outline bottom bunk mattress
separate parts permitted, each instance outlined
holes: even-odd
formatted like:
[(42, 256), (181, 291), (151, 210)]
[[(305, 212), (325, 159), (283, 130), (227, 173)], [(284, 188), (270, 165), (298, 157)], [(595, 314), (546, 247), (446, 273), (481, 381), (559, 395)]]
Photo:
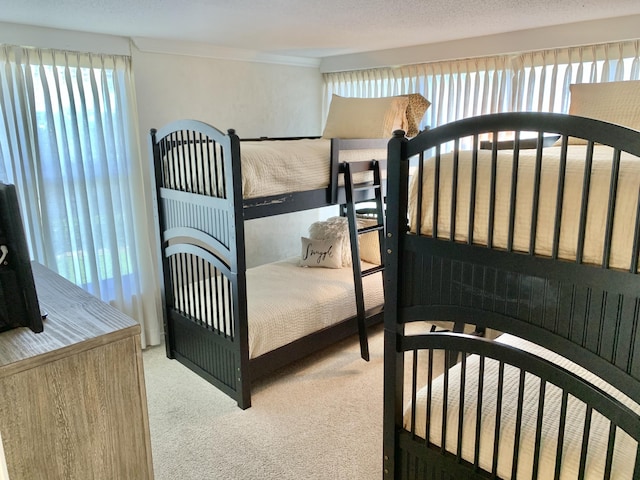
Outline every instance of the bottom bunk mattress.
[[(271, 263), (248, 269), (246, 273), (247, 295), (249, 358), (253, 359), (310, 334), (331, 326), (356, 315), (353, 273), (352, 268), (316, 268), (299, 266), (299, 256), (282, 261)], [(229, 283), (221, 280), (219, 276), (214, 275), (196, 282), (185, 282), (183, 289), (177, 289), (174, 293), (176, 303), (184, 313), (210, 328), (225, 332), (231, 332), (229, 308), (232, 304)], [(381, 272), (362, 278), (366, 311), (384, 304), (383, 286)], [(373, 267), (370, 263), (362, 262), (362, 269)]]
[[(449, 369), (447, 377), (443, 374), (433, 380), (430, 388), (424, 386), (417, 392), (415, 416), (410, 402), (405, 409), (403, 422), (405, 429), (424, 439), (428, 428), (430, 443), (441, 448), (444, 426), (446, 451), (457, 455), (460, 411), (461, 385), (464, 384), (464, 394), (461, 450), (460, 457), (473, 464), (476, 453), (476, 436), (480, 438), (477, 461), (481, 469), (491, 472), (495, 470), (499, 478), (533, 478), (540, 393), (540, 378), (528, 373), (522, 382), (523, 397), (521, 429), (516, 426), (519, 393), (521, 386), (521, 369), (504, 364), (502, 390), (498, 383), (500, 365), (498, 361), (488, 358), (481, 362), (479, 355), (470, 355), (466, 359), (465, 379), (461, 380), (462, 363)], [(583, 435), (587, 410), (586, 405), (576, 398), (568, 396), (562, 445), (562, 463), (558, 478), (555, 474), (562, 406), (562, 390), (548, 383), (544, 391), (540, 451), (537, 478), (579, 479)], [(601, 389), (640, 415), (640, 406), (599, 377), (557, 354), (520, 338), (505, 334), (496, 340), (546, 359), (570, 371)], [(609, 420), (594, 410), (591, 417), (584, 479), (604, 479), (610, 426)], [(611, 474), (611, 478), (632, 479), (638, 445), (628, 434), (617, 427)], [(499, 442), (495, 445), (497, 417), (499, 420)], [(478, 409), (480, 409), (481, 426), (477, 435)], [(517, 461), (517, 473), (514, 477), (513, 463)], [(498, 402), (498, 391), (502, 391), (502, 401)], [(446, 420), (443, 424), (443, 409)]]
[[(247, 294), (249, 342), (250, 358), (254, 358), (307, 335), (340, 322), (356, 315), (356, 310), (353, 275), (352, 268), (322, 268), (300, 267), (298, 257), (284, 261), (268, 264), (249, 269), (247, 273)], [(363, 277), (363, 287), (365, 295), (365, 306), (366, 310), (382, 305), (384, 301), (382, 278), (381, 273)], [(363, 269), (374, 266), (363, 263)]]

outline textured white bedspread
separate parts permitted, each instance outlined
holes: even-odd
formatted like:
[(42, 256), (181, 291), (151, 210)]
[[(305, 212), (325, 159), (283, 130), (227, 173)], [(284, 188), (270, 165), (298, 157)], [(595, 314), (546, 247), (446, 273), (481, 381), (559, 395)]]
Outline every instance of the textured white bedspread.
[[(640, 158), (625, 153), (621, 160), (610, 263), (611, 267), (628, 269), (630, 264), (638, 194), (640, 186)], [(595, 146), (587, 219), (583, 263), (602, 264), (603, 240), (607, 215), (612, 160), (612, 149), (605, 146)], [(573, 145), (569, 147), (564, 191), (559, 248), (559, 258), (571, 260), (576, 258), (586, 146)], [(559, 164), (560, 147), (550, 147), (543, 150), (543, 165), (540, 183), (541, 189), (536, 237), (536, 254), (549, 256), (553, 245)], [(518, 170), (514, 238), (514, 250), (524, 252), (529, 250), (535, 174), (535, 150), (521, 150)], [(495, 247), (503, 248), (507, 246), (510, 207), (512, 160), (512, 151), (498, 151), (496, 180), (496, 204), (493, 240)], [(479, 150), (474, 231), (474, 243), (487, 245), (491, 166), (491, 151)], [(460, 151), (455, 228), (455, 240), (467, 241), (471, 181), (471, 151)], [(446, 154), (441, 157), (438, 224), (438, 238), (448, 238), (450, 234), (452, 175), (452, 154)], [(426, 160), (423, 187), (421, 233), (431, 236), (433, 229), (433, 196), (434, 160)], [(417, 227), (417, 174), (411, 180), (410, 201), (410, 224), (413, 232)]]
[[(330, 175), (331, 139), (318, 138), (314, 139), (259, 141), (241, 141), (241, 154), (243, 183), (243, 198), (251, 198), (325, 188), (329, 185)], [(340, 161), (363, 161), (375, 159), (386, 159), (386, 149), (380, 150), (346, 150), (341, 152)]]
[[(356, 311), (352, 272), (351, 268), (332, 269), (299, 267), (297, 257), (285, 261), (268, 264), (249, 269), (247, 273), (249, 349), (250, 358), (254, 358), (316, 331), (356, 315)], [(377, 273), (363, 278), (366, 309), (381, 305), (384, 301), (381, 274)], [(363, 268), (370, 268), (370, 264), (363, 264)]]
[[(517, 407), (519, 372), (515, 367), (505, 366), (499, 451), (498, 476), (502, 478), (510, 478), (511, 474)], [(493, 456), (493, 434), (495, 427), (497, 396), (498, 361), (487, 359), (485, 365), (480, 457), (480, 467), (491, 471)], [(525, 386), (523, 424), (520, 441), (518, 478), (531, 478), (535, 438), (539, 388), (539, 379), (531, 375), (526, 375)], [(561, 401), (561, 390), (552, 385), (546, 385), (540, 470), (538, 475), (540, 479), (554, 478), (555, 457)], [(504, 334), (496, 340), (543, 357), (573, 372), (604, 390), (640, 415), (640, 406), (594, 374), (555, 353), (516, 337)], [(561, 479), (576, 479), (579, 467), (582, 434), (585, 415), (585, 404), (569, 396), (564, 446), (564, 456)], [(462, 451), (462, 457), (473, 463), (474, 454), (479, 356), (473, 355), (467, 359)], [(609, 422), (600, 414), (594, 411), (592, 418), (589, 447), (585, 479), (603, 479), (609, 428)], [(458, 426), (458, 401), (460, 393), (460, 364), (450, 369), (449, 379), (446, 446), (449, 451), (457, 452), (455, 440)], [(612, 478), (631, 479), (637, 445), (626, 433), (618, 429), (613, 465)], [(441, 445), (442, 410), (444, 375), (433, 380), (430, 441)], [(416, 432), (421, 438), (425, 437), (425, 420), (427, 389), (425, 385), (418, 393), (416, 404)], [(411, 418), (411, 405), (405, 409), (404, 426), (409, 429)]]

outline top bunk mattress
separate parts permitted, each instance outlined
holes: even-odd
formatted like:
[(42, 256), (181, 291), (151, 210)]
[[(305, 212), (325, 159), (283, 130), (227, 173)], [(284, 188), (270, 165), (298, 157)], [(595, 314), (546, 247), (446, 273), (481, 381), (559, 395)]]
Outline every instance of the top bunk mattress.
[[(451, 221), (454, 162), (452, 153), (441, 154), (439, 173), (437, 237), (443, 239), (453, 238), (459, 242), (467, 242), (469, 233), (472, 168), (472, 150), (461, 150), (458, 158), (455, 221)], [(613, 149), (603, 145), (595, 145), (590, 178), (582, 262), (599, 265), (603, 263), (603, 241), (608, 212), (612, 167)], [(640, 158), (623, 152), (621, 157), (609, 265), (614, 268), (629, 269), (640, 184)], [(586, 145), (569, 145), (567, 155), (560, 224), (558, 258), (574, 261), (577, 257), (585, 166)], [(535, 230), (535, 255), (551, 256), (553, 252), (561, 152), (561, 147), (548, 147), (543, 149), (539, 200)], [(517, 168), (514, 219), (512, 238), (512, 249), (519, 252), (529, 253), (533, 213), (536, 170), (536, 150), (520, 150)], [(513, 159), (513, 151), (503, 150), (497, 152), (495, 176), (495, 206), (491, 237), (493, 248), (508, 248), (510, 230)], [(491, 150), (478, 150), (477, 179), (473, 224), (473, 244), (484, 245), (488, 243), (491, 206), (492, 154)], [(413, 175), (410, 185), (409, 216), (411, 231), (415, 232), (419, 221), (421, 235), (433, 236), (435, 159), (429, 157), (424, 164), (421, 210), (418, 209), (418, 175)]]
[[(330, 182), (331, 139), (323, 138), (311, 139), (260, 141), (241, 141), (242, 180), (243, 196), (246, 199), (327, 188)], [(385, 159), (387, 154), (386, 149), (366, 149), (364, 150), (344, 150), (340, 152), (340, 162), (366, 161), (374, 159)]]

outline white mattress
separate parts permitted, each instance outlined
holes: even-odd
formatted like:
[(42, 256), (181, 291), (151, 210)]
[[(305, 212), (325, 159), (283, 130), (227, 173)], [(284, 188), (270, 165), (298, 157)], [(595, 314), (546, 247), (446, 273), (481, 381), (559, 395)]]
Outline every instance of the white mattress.
[[(325, 188), (329, 185), (330, 175), (331, 139), (318, 138), (280, 141), (241, 141), (242, 181), (244, 198), (251, 198)], [(375, 149), (373, 150), (345, 150), (340, 153), (340, 161), (366, 161), (374, 159), (386, 159), (387, 153), (386, 149)]]
[[(519, 369), (506, 365), (504, 372), (504, 395), (502, 404), (501, 435), (499, 450), (498, 477), (510, 478), (511, 474), (519, 377)], [(493, 456), (493, 434), (495, 426), (497, 395), (498, 361), (487, 359), (485, 365), (480, 457), (480, 467), (491, 472)], [(536, 426), (539, 385), (537, 378), (527, 374), (525, 382), (525, 390), (522, 433), (520, 442), (518, 478), (531, 478)], [(561, 401), (561, 390), (548, 383), (545, 393), (545, 407), (539, 479), (554, 478), (556, 443)], [(581, 447), (581, 437), (585, 415), (584, 405), (573, 397), (569, 397), (564, 445), (564, 455), (561, 479), (577, 479)], [(529, 342), (510, 335), (502, 335), (497, 340), (543, 357), (570, 370), (609, 393), (640, 415), (640, 406), (604, 381), (581, 367), (550, 351)], [(462, 451), (462, 457), (473, 463), (474, 453), (479, 356), (471, 355), (467, 361)], [(609, 428), (609, 423), (600, 413), (593, 411), (585, 479), (602, 479), (604, 469)], [(634, 440), (618, 428), (613, 465), (612, 478), (631, 478), (637, 446)], [(457, 452), (456, 441), (459, 409), (458, 405), (459, 394), (460, 364), (450, 369), (446, 448), (453, 453)], [(437, 445), (441, 445), (442, 399), (444, 375), (433, 380), (430, 441)], [(425, 420), (427, 389), (425, 385), (418, 393), (416, 404), (416, 432), (421, 438), (425, 437)], [(404, 417), (404, 426), (409, 430), (411, 419), (411, 405), (407, 405)]]
[[(630, 264), (638, 194), (640, 186), (640, 158), (625, 153), (621, 161), (610, 265), (616, 268), (628, 269)], [(605, 146), (595, 146), (583, 263), (602, 264), (603, 240), (607, 215), (612, 149)], [(559, 249), (559, 258), (571, 260), (576, 258), (577, 242), (586, 146), (569, 146)], [(560, 147), (550, 147), (543, 150), (543, 165), (535, 253), (548, 256), (552, 252)], [(514, 250), (528, 252), (533, 196), (535, 150), (521, 150), (520, 155), (514, 238)], [(495, 226), (493, 231), (494, 247), (507, 247), (512, 163), (512, 151), (499, 151), (497, 164)], [(490, 186), (490, 167), (491, 151), (479, 150), (479, 156), (474, 231), (474, 243), (487, 244)], [(460, 151), (455, 240), (467, 241), (471, 176), (471, 151)], [(438, 227), (438, 238), (450, 237), (450, 218), (452, 174), (451, 153), (441, 156)], [(433, 217), (433, 180), (434, 160), (426, 161), (423, 188), (421, 233), (432, 235)], [(409, 209), (411, 229), (415, 232), (417, 212), (417, 174), (411, 181)]]
[[(247, 270), (247, 278), (250, 358), (254, 358), (316, 331), (356, 315), (356, 311), (352, 268), (335, 269), (299, 267), (297, 257), (286, 261), (268, 264)], [(365, 308), (369, 309), (383, 304), (384, 298), (381, 273), (364, 277)], [(363, 268), (368, 268), (373, 265), (363, 264)]]

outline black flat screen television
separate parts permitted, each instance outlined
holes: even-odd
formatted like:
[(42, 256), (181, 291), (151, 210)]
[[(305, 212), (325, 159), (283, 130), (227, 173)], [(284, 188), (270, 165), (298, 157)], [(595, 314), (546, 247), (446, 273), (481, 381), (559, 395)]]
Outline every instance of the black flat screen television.
[(28, 327), (35, 332), (41, 332), (43, 328), (42, 317), (36, 291), (25, 233), (20, 213), (15, 185), (0, 183), (0, 332), (18, 327)]

